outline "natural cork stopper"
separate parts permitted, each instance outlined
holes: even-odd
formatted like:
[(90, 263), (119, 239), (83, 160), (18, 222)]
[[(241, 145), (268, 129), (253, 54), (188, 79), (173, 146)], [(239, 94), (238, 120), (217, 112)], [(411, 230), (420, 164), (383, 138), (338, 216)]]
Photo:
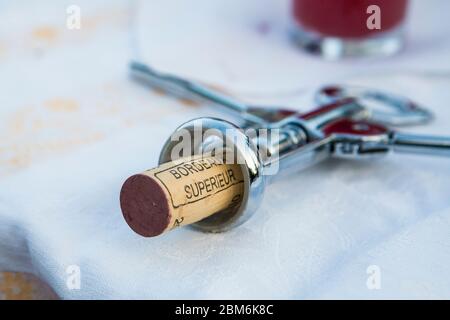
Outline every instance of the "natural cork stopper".
[(158, 167), (130, 177), (125, 181), (120, 194), (120, 204), (125, 220), (134, 231), (142, 236), (149, 237), (157, 236), (176, 227), (194, 223), (220, 211), (238, 206), (243, 198), (244, 190), (244, 179), (240, 165), (223, 163), (221, 159), (211, 156), (194, 156), (163, 164)]

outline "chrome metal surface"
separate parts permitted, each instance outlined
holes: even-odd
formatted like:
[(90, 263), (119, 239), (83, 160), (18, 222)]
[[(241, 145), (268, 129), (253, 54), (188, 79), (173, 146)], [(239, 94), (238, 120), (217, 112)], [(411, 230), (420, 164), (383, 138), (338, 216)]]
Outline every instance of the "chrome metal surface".
[[(256, 145), (243, 133), (241, 129), (228, 121), (211, 118), (199, 118), (187, 122), (176, 129), (176, 132), (184, 131), (188, 132), (191, 136), (209, 134), (208, 139), (202, 139), (199, 144), (193, 145), (192, 151), (192, 155), (206, 153), (219, 145), (231, 146), (239, 164), (241, 164), (244, 177), (244, 195), (238, 207), (223, 210), (194, 224), (193, 227), (210, 232), (221, 232), (237, 226), (248, 220), (254, 213), (258, 207), (264, 194), (265, 182), (263, 171), (264, 165), (261, 159)], [(176, 160), (176, 156), (172, 152), (179, 141), (169, 138), (163, 147), (160, 155), (159, 162), (161, 164), (169, 161)], [(210, 139), (217, 136), (218, 140)]]
[[(158, 72), (143, 64), (135, 62), (131, 64), (132, 76), (177, 96), (199, 99), (222, 106), (231, 111), (241, 120), (245, 120), (246, 126), (242, 129), (228, 121), (212, 118), (201, 118), (189, 121), (179, 127), (167, 141), (161, 152), (159, 162), (163, 163), (187, 155), (173, 154), (179, 141), (180, 134), (187, 132), (192, 147), (190, 155), (207, 153), (219, 146), (225, 145), (235, 153), (237, 162), (242, 165), (245, 181), (244, 196), (239, 206), (224, 210), (198, 222), (193, 226), (204, 231), (217, 232), (224, 231), (239, 225), (248, 220), (257, 209), (262, 199), (266, 183), (280, 177), (284, 177), (330, 157), (351, 158), (357, 159), (379, 157), (392, 151), (450, 156), (450, 137), (423, 136), (396, 132), (389, 129), (382, 124), (399, 125), (417, 124), (430, 121), (432, 117), (431, 113), (408, 99), (379, 91), (362, 88), (333, 86), (324, 87), (317, 93), (316, 100), (322, 105), (317, 109), (305, 114), (280, 108), (261, 108), (250, 106), (226, 96), (200, 84), (175, 76)], [(391, 111), (387, 112), (373, 109), (364, 102), (368, 99), (381, 103)], [(275, 135), (249, 134), (250, 129), (266, 129)], [(200, 135), (203, 139), (196, 141), (195, 137)]]
[(398, 152), (420, 154), (424, 154), (436, 156), (450, 156), (450, 137), (445, 137), (424, 135), (410, 134), (407, 133), (393, 132), (389, 144), (394, 151)]
[[(268, 127), (275, 123), (279, 123), (301, 117), (301, 113), (287, 109), (261, 106), (260, 107), (252, 106), (225, 95), (197, 82), (185, 79), (174, 75), (162, 73), (142, 63), (136, 62), (130, 62), (130, 68), (131, 76), (135, 79), (149, 85), (165, 91), (169, 93), (173, 96), (202, 101), (223, 107), (222, 109), (230, 111), (234, 115), (247, 122), (247, 126), (264, 127)], [(350, 106), (346, 112), (349, 113), (354, 106)], [(353, 113), (359, 112), (364, 108), (360, 107)], [(365, 112), (366, 116), (370, 113)]]
[(378, 158), (387, 155), (391, 148), (388, 146), (389, 136), (388, 134), (384, 134), (368, 136), (347, 134), (337, 134), (332, 136), (331, 149), (332, 156), (337, 158), (368, 159)]
[[(347, 97), (351, 97), (359, 100), (361, 104), (365, 105), (370, 114), (367, 118), (375, 122), (382, 123), (387, 125), (398, 126), (429, 123), (433, 118), (433, 114), (421, 106), (407, 98), (394, 94), (372, 89), (362, 87), (352, 86), (329, 85), (322, 88), (316, 92), (315, 99), (318, 104), (325, 104), (340, 100)], [(385, 110), (379, 110), (369, 107), (369, 102), (374, 102), (380, 104)]]
[(248, 106), (243, 103), (209, 88), (199, 83), (182, 78), (174, 75), (161, 73), (144, 64), (137, 62), (131, 62), (130, 65), (131, 74), (135, 79), (163, 90), (177, 97), (185, 98), (193, 100), (200, 100), (220, 106), (225, 107), (225, 109), (238, 115), (245, 120), (251, 123), (258, 124), (262, 124), (266, 122), (263, 119), (248, 112)]

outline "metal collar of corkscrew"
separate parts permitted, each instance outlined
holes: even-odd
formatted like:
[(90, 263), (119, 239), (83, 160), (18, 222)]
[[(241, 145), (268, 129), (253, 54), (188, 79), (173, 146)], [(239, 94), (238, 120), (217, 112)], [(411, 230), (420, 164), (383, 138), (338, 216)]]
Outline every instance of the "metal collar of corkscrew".
[[(423, 136), (401, 133), (388, 129), (388, 126), (403, 126), (428, 123), (433, 117), (430, 112), (408, 99), (403, 97), (365, 88), (336, 86), (327, 86), (317, 91), (314, 102), (320, 106), (311, 112), (303, 113), (283, 108), (265, 107), (253, 107), (224, 95), (198, 83), (172, 75), (161, 73), (143, 64), (134, 62), (130, 65), (132, 77), (178, 97), (203, 100), (210, 104), (219, 105), (234, 113), (241, 125), (239, 126), (225, 120), (214, 118), (200, 118), (189, 121), (177, 128), (174, 133), (185, 131), (194, 135), (199, 126), (202, 134), (206, 132), (217, 132), (217, 137), (227, 137), (230, 131), (234, 132), (231, 142), (243, 166), (245, 181), (245, 193), (240, 205), (233, 211), (228, 210), (217, 213), (192, 225), (204, 231), (217, 232), (228, 230), (248, 220), (256, 210), (261, 202), (267, 182), (273, 178), (277, 178), (309, 166), (329, 157), (360, 159), (377, 157), (392, 151), (419, 153), (450, 156), (450, 137)], [(265, 128), (269, 130), (277, 129), (279, 133), (276, 139), (270, 141), (265, 137), (248, 137), (241, 128)], [(169, 138), (162, 149), (159, 160), (160, 164), (173, 160), (172, 151), (178, 141)], [(215, 142), (214, 133), (194, 147), (192, 153), (199, 154), (209, 149)], [(280, 172), (273, 176), (265, 175), (265, 170), (276, 163)], [(384, 106), (385, 112), (368, 107), (367, 101), (374, 101)]]

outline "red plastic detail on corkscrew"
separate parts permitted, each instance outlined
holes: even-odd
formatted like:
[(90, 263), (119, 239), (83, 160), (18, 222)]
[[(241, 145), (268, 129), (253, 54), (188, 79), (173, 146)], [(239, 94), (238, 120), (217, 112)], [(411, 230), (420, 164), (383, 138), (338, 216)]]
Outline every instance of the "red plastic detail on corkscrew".
[(323, 88), (322, 91), (325, 94), (330, 97), (337, 97), (341, 95), (342, 93), (342, 88), (335, 86), (330, 86)]
[(373, 123), (366, 121), (353, 121), (349, 119), (343, 119), (334, 122), (324, 127), (323, 131), (326, 136), (333, 134), (340, 134), (363, 135), (368, 136), (373, 135), (377, 135), (384, 134), (388, 133), (388, 129), (382, 125)]
[(331, 111), (334, 109), (341, 107), (344, 105), (355, 101), (355, 99), (353, 98), (344, 98), (346, 99), (341, 99), (337, 101), (323, 106), (309, 112), (305, 114), (301, 115), (301, 119), (308, 120), (315, 117), (320, 115)]

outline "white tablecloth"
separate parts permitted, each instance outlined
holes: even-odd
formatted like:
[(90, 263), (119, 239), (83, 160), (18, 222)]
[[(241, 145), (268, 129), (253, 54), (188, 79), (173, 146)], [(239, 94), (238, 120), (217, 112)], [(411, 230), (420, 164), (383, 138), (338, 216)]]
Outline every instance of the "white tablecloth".
[[(437, 116), (432, 126), (404, 129), (422, 133), (450, 134), (450, 23), (446, 16), (450, 9), (449, 1), (415, 1), (408, 26), (409, 38), (406, 50), (388, 59), (329, 62), (304, 54), (290, 43), (286, 35), (288, 5), (286, 1), (267, 0), (263, 1), (211, 0), (96, 1), (78, 0), (82, 15), (81, 30), (69, 30), (65, 27), (66, 9), (72, 1), (0, 1), (0, 270), (30, 271), (44, 279), (64, 298), (450, 298), (450, 159), (396, 155), (374, 162), (331, 160), (268, 187), (267, 195), (255, 216), (245, 225), (223, 234), (207, 234), (183, 228), (157, 238), (142, 238), (132, 232), (123, 220), (119, 207), (118, 194), (125, 177), (156, 165), (160, 147), (173, 129), (190, 118), (212, 114), (211, 109), (171, 98), (132, 82), (127, 76), (127, 62), (135, 56), (164, 70), (195, 78), (219, 87), (243, 99), (258, 103), (283, 104), (302, 111), (312, 107), (311, 94), (316, 86), (330, 82), (353, 83), (375, 87), (406, 95), (430, 108)], [(372, 291), (367, 285), (372, 265), (379, 272), (380, 288)], [(80, 270), (80, 288), (72, 287), (73, 265)]]

